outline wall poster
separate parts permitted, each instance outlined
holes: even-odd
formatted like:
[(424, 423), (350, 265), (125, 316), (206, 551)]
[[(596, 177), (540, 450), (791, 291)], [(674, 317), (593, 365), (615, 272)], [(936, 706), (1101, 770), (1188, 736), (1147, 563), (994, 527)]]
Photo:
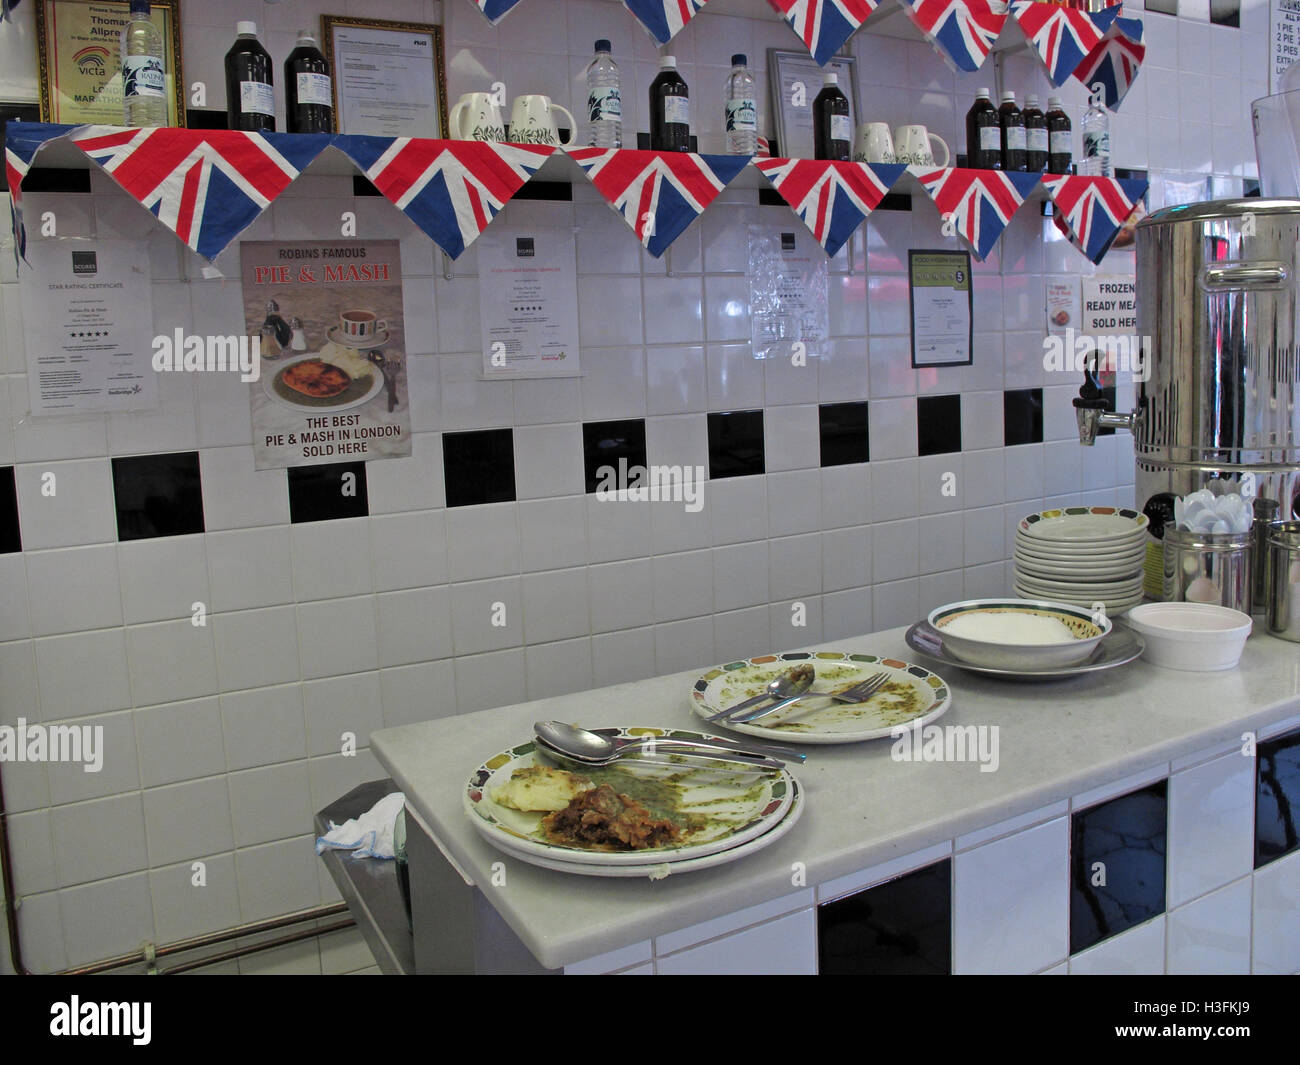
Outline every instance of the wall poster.
[(407, 388), (399, 241), (341, 241), (241, 243), (241, 277), (247, 332), (260, 346), (260, 375), (249, 385), (256, 469), (402, 457), (411, 455), (409, 394)]

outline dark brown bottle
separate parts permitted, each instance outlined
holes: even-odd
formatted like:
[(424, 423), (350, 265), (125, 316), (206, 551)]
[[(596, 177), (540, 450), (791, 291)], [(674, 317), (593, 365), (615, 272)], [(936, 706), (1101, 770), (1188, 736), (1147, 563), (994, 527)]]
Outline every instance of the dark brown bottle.
[(1059, 97), (1048, 97), (1048, 111), (1045, 116), (1048, 133), (1048, 153), (1047, 172), (1054, 174), (1067, 174), (1071, 171), (1072, 157), (1072, 132), (1071, 121), (1063, 109)]
[(689, 90), (686, 83), (677, 71), (675, 56), (665, 56), (660, 59), (660, 71), (650, 85), (650, 144), (652, 150), (690, 152)]
[(285, 81), (286, 127), (290, 133), (333, 133), (333, 99), (329, 65), (316, 43), (314, 35), (309, 30), (301, 30), (298, 35), (295, 48), (290, 52), (284, 64)]
[(824, 77), (824, 85), (813, 103), (814, 135), (814, 159), (846, 161), (851, 160), (853, 133), (848, 100), (839, 88), (837, 75), (828, 72)]
[(1038, 96), (1030, 94), (1026, 99), (1026, 106), (1022, 112), (1025, 127), (1026, 141), (1026, 169), (1032, 172), (1041, 172), (1046, 169), (1048, 158), (1048, 135), (1046, 117), (1038, 106)]
[(1003, 169), (1009, 171), (1026, 171), (1026, 136), (1023, 116), (1015, 101), (1015, 94), (1011, 91), (1004, 91), (1002, 95), (1002, 103), (998, 110), (1001, 133), (1001, 146)]
[(237, 25), (237, 38), (225, 57), (225, 66), (228, 118), (228, 127), (233, 130), (256, 132), (275, 131), (273, 68), (271, 57), (258, 38), (255, 22), (241, 20)]
[(990, 90), (982, 88), (977, 91), (976, 98), (966, 117), (967, 158), (969, 167), (980, 169), (1001, 169), (1001, 133), (998, 110), (991, 103)]

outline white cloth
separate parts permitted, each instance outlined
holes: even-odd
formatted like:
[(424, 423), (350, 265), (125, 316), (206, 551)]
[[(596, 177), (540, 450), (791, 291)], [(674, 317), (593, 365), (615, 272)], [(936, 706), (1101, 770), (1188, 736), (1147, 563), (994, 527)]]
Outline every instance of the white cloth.
[(395, 792), (380, 800), (367, 812), (340, 825), (330, 822), (330, 831), (316, 840), (316, 849), (318, 854), (327, 849), (353, 850), (356, 857), (394, 858), (394, 823), (398, 814), (404, 807), (404, 793)]

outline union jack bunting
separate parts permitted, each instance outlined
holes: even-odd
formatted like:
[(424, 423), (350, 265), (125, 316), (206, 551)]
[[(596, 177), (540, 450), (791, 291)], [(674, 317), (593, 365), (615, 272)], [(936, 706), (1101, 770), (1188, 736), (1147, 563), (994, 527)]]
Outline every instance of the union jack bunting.
[(520, 0), (471, 0), (480, 9), (489, 22), (495, 25), (510, 12)]
[(5, 148), (5, 165), (6, 179), (10, 195), (11, 216), (15, 241), (16, 258), (25, 260), (26, 237), (23, 222), (21, 184), (31, 166), (36, 153), (49, 141), (65, 136), (78, 127), (71, 125), (39, 123), (9, 122), (6, 127)]
[(913, 171), (942, 216), (969, 245), (978, 259), (982, 260), (988, 255), (1016, 211), (1042, 178), (1038, 173), (1011, 172), (956, 168), (923, 170), (918, 167)]
[(749, 157), (726, 155), (700, 155), (687, 153), (589, 148), (574, 148), (567, 151), (614, 209), (619, 212), (646, 249), (659, 258), (680, 234), (703, 212), (722, 190), (750, 161)]
[(88, 124), (72, 132), (69, 137), (124, 190), (195, 251), (211, 262), (331, 143), (331, 136), (155, 128), (138, 129)]
[(902, 0), (909, 17), (952, 67), (960, 71), (971, 72), (978, 70), (991, 50), (1003, 28), (1007, 17), (1007, 0)]
[(756, 161), (756, 165), (786, 202), (794, 209), (829, 255), (834, 256), (907, 169), (903, 164), (877, 164), (773, 158)]
[(1104, 87), (1106, 105), (1112, 110), (1116, 110), (1136, 77), (1145, 55), (1144, 28), (1141, 20), (1117, 17), (1104, 37), (1085, 57), (1074, 72), (1075, 78), (1090, 88), (1095, 82), (1101, 82)]
[(802, 40), (818, 64), (823, 66), (835, 56), (848, 38), (857, 30), (876, 7), (879, 0), (769, 0), (772, 6), (781, 14)]
[(1043, 63), (1052, 84), (1059, 87), (1069, 78), (1091, 50), (1100, 43), (1119, 13), (1119, 7), (1110, 7), (1091, 13), (1032, 0), (1014, 0), (1010, 7), (1011, 14)]
[(550, 146), (471, 141), (340, 135), (333, 138), (333, 144), (364, 170), (366, 177), (454, 260), (475, 240), (511, 198), (556, 149)]
[(1055, 222), (1058, 229), (1093, 263), (1099, 262), (1147, 189), (1148, 183), (1145, 179), (1121, 179), (1089, 176), (1045, 175), (1042, 179), (1055, 206)]
[(623, 0), (624, 5), (646, 29), (660, 46), (666, 45), (705, 4), (708, 0)]

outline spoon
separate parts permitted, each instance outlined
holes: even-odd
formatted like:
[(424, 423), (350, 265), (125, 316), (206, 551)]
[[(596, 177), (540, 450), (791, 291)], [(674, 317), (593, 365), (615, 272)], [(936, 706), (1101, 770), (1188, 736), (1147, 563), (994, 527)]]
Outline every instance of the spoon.
[(738, 760), (775, 769), (783, 768), (785, 763), (770, 755), (777, 755), (802, 762), (807, 757), (801, 752), (770, 746), (734, 743), (726, 740), (680, 740), (656, 736), (648, 736), (632, 739), (608, 737), (558, 721), (535, 722), (534, 731), (538, 740), (558, 753), (587, 764), (607, 764), (625, 754), (643, 750), (648, 747), (673, 753), (710, 753), (715, 757)]
[(815, 671), (811, 665), (804, 664), (792, 668), (772, 680), (761, 694), (708, 716), (705, 720), (712, 722), (738, 713), (768, 699), (782, 701), (796, 697), (808, 691), (815, 680)]

